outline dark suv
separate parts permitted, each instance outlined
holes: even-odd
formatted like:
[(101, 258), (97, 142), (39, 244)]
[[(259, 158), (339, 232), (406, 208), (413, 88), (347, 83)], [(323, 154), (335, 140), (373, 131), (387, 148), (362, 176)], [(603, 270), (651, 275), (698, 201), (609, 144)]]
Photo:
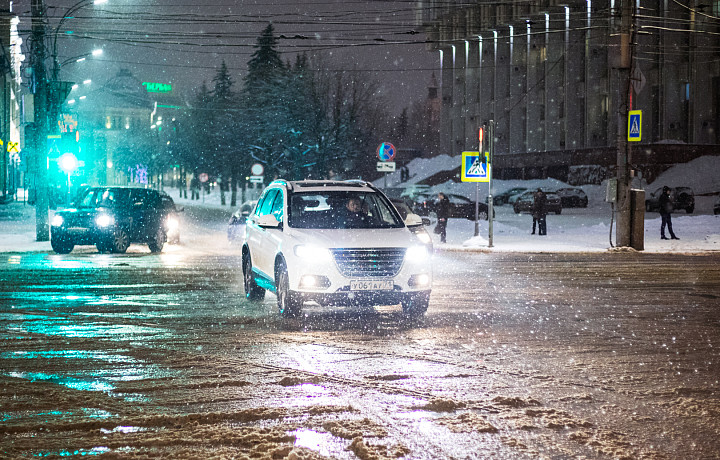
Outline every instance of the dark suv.
[(166, 193), (150, 189), (126, 187), (90, 187), (75, 200), (74, 207), (55, 212), (51, 225), (51, 246), (56, 253), (66, 254), (71, 252), (75, 245), (95, 245), (100, 252), (125, 253), (131, 243), (147, 243), (151, 252), (160, 252), (167, 239), (168, 232), (177, 227), (177, 210), (172, 199)]

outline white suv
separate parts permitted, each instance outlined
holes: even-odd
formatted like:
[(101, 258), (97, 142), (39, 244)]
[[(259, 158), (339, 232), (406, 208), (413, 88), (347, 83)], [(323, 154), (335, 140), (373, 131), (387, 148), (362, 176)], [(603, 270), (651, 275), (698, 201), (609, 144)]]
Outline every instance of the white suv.
[(411, 214), (403, 221), (396, 209), (383, 193), (371, 184), (361, 181), (293, 181), (277, 180), (267, 186), (247, 220), (242, 255), (244, 287), (248, 300), (264, 299), (266, 289), (276, 293), (280, 314), (289, 317), (298, 315), (304, 302), (312, 301), (322, 305), (401, 305), (405, 314), (412, 317), (422, 316), (427, 309), (432, 285), (431, 255), (426, 242), (407, 227), (422, 224), (420, 216)]

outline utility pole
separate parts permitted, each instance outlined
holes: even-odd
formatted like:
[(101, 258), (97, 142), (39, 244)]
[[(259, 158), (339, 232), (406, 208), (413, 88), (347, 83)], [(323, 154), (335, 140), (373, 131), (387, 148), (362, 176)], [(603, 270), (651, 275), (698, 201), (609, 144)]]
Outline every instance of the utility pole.
[(628, 113), (632, 108), (632, 87), (630, 78), (633, 61), (635, 34), (635, 15), (633, 11), (634, 2), (627, 0), (622, 0), (619, 60), (617, 64), (617, 87), (616, 94), (618, 103), (617, 126), (617, 164), (616, 168), (617, 188), (617, 207), (616, 246), (630, 246), (631, 242), (632, 210), (631, 206), (630, 189), (631, 173), (630, 175), (631, 152), (627, 137), (628, 133)]
[(32, 0), (31, 5), (31, 53), (34, 89), (34, 122), (33, 137), (35, 181), (36, 235), (36, 241), (49, 241), (49, 200), (47, 143), (48, 121), (48, 84), (45, 63), (46, 51), (45, 47), (46, 23), (44, 0)]

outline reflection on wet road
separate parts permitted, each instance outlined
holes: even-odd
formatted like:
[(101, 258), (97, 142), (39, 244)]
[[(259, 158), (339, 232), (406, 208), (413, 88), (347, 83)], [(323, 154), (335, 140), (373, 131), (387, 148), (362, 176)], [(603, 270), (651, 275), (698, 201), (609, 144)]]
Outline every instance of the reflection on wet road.
[(398, 306), (332, 309), (309, 305), (299, 320), (279, 320), (273, 294), (258, 304), (244, 300), (238, 254), (204, 255), (182, 253), (103, 255), (88, 251), (69, 255), (15, 254), (0, 261), (0, 383), (2, 387), (0, 441), (4, 455), (94, 455), (106, 453), (133, 456), (303, 458), (677, 458), (691, 451), (693, 458), (712, 458), (720, 449), (720, 396), (718, 392), (720, 256), (716, 255), (580, 254), (510, 254), (448, 253), (435, 255), (436, 283), (427, 317), (418, 323), (404, 319)]

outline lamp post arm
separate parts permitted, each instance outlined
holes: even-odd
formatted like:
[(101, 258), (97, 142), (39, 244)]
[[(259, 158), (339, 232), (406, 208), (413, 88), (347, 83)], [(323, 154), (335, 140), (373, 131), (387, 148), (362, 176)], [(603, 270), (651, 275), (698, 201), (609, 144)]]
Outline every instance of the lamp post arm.
[(54, 29), (52, 37), (53, 42), (52, 45), (53, 69), (52, 74), (53, 80), (56, 80), (58, 75), (60, 66), (57, 62), (57, 47), (58, 37), (61, 27), (67, 20), (71, 18), (74, 13), (93, 2), (93, 0), (81, 0), (69, 8), (65, 12)]

